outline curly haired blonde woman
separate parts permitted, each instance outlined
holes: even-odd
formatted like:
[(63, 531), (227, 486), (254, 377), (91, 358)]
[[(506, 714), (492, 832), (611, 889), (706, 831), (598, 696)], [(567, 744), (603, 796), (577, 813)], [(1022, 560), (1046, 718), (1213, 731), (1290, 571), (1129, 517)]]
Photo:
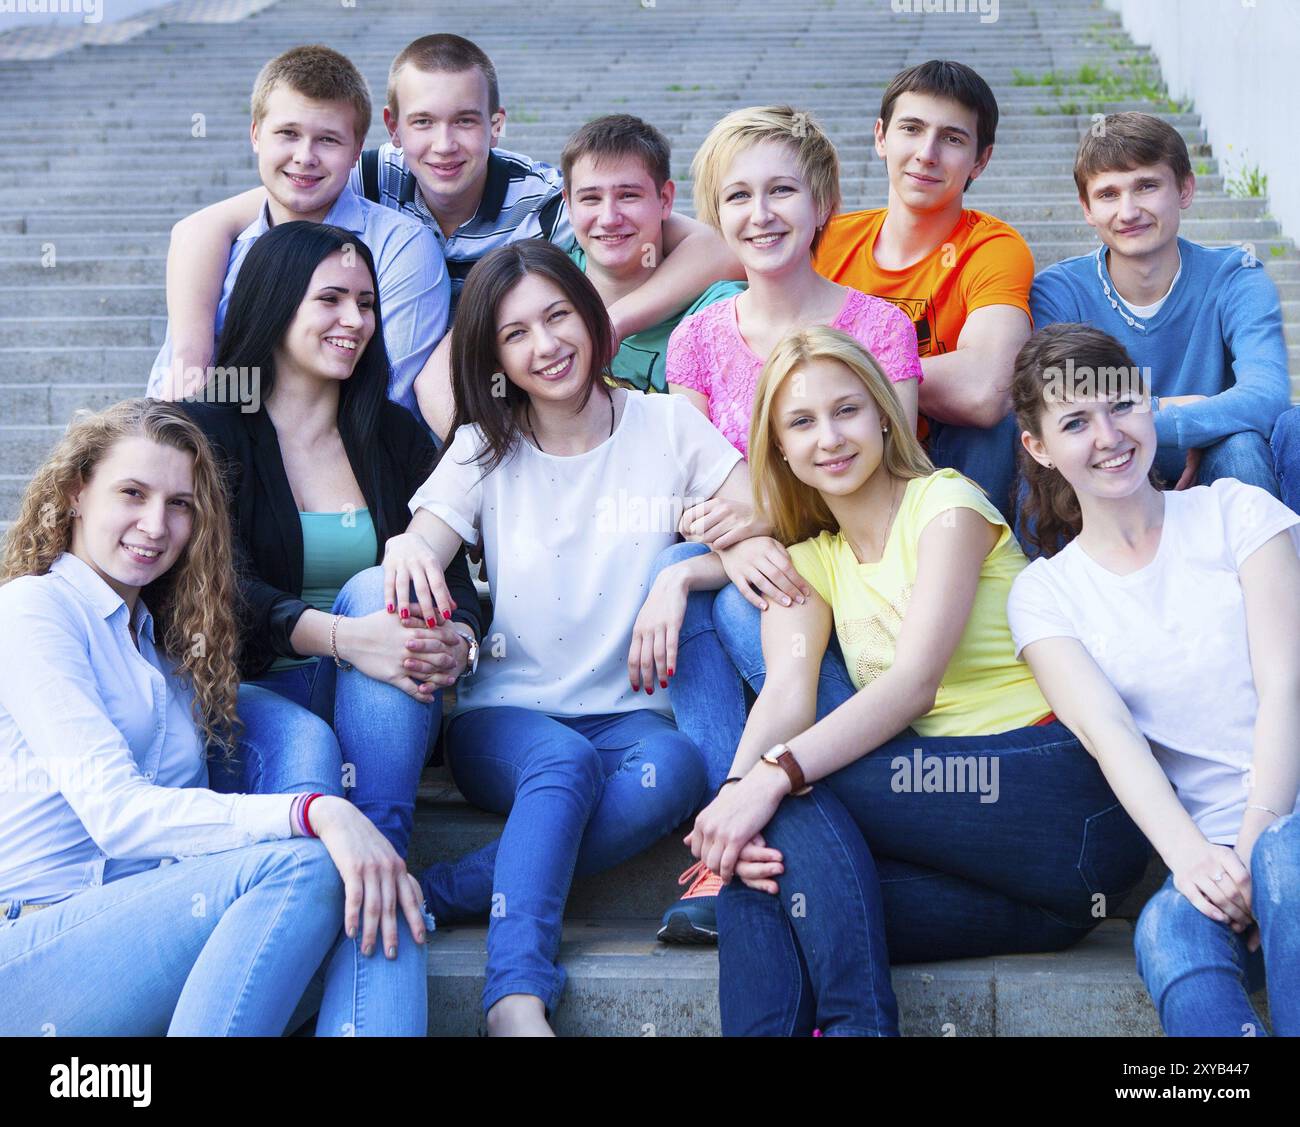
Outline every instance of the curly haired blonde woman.
[[(234, 586), (229, 525), (220, 480), (203, 433), (176, 406), (137, 399), (75, 420), (30, 485), (6, 544), (0, 585), (0, 806), (0, 1034), (279, 1034), (285, 1030), (318, 965), (327, 970), (320, 1030), (350, 1032), (362, 1021), (356, 951), (358, 930), (363, 954), (381, 929), (386, 949), (396, 946), (396, 902), (419, 942), (425, 932), (417, 885), (370, 820), (338, 795), (339, 749), (327, 727), (308, 714), (292, 731), (260, 723), (265, 690), (239, 690), (235, 662)], [(221, 748), (265, 794), (221, 794), (208, 789), (206, 747)], [(422, 1010), (390, 1026), (425, 1022)]]

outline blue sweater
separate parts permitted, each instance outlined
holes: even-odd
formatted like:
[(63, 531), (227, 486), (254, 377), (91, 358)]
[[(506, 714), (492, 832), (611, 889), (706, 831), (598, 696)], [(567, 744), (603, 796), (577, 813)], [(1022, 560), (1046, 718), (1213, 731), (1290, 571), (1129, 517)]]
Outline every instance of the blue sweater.
[(1233, 433), (1254, 430), (1268, 439), (1278, 415), (1290, 405), (1287, 355), (1277, 291), (1261, 264), (1240, 247), (1211, 248), (1178, 238), (1182, 273), (1161, 309), (1148, 321), (1139, 320), (1118, 296), (1107, 269), (1105, 248), (1051, 265), (1034, 279), (1030, 303), (1035, 329), (1057, 322), (1084, 322), (1101, 329), (1121, 342), (1138, 368), (1149, 368), (1151, 390), (1160, 397), (1198, 394), (1211, 397), (1200, 403), (1158, 410), (1155, 415), (1158, 444), (1182, 449), (1203, 448)]

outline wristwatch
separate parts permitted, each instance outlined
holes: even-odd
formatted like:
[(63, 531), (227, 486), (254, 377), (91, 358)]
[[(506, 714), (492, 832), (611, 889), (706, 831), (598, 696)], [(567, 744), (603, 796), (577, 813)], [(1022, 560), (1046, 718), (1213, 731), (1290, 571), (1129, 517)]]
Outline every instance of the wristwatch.
[(798, 796), (806, 795), (812, 790), (811, 785), (806, 784), (803, 773), (792, 752), (785, 743), (778, 743), (762, 755), (762, 761), (785, 771), (791, 781), (791, 794)]
[(466, 666), (460, 676), (472, 675), (476, 673), (479, 657), (480, 645), (472, 630), (462, 623), (452, 622), (452, 628), (465, 639), (468, 647), (468, 657)]

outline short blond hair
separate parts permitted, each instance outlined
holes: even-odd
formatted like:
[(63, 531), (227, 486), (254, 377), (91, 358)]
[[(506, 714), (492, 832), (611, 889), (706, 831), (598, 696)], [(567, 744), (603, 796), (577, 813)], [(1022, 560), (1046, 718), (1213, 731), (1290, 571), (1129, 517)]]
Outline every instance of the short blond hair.
[[(698, 218), (716, 229), (720, 227), (719, 196), (725, 174), (738, 154), (756, 144), (771, 141), (786, 142), (794, 148), (799, 170), (819, 210), (824, 209), (828, 218), (836, 212), (841, 201), (838, 155), (834, 145), (810, 113), (785, 105), (742, 108), (728, 114), (715, 124), (696, 153), (691, 166), (694, 203)], [(816, 251), (821, 235), (820, 229), (813, 238), (812, 249)]]
[(356, 131), (355, 142), (361, 146), (369, 130), (372, 118), (372, 104), (368, 84), (354, 64), (342, 54), (322, 45), (311, 45), (292, 48), (271, 60), (259, 72), (252, 91), (251, 106), (253, 121), (260, 126), (266, 115), (269, 96), (276, 86), (282, 84), (306, 98), (323, 102), (345, 103), (353, 110)]
[(773, 428), (773, 403), (784, 382), (797, 370), (816, 360), (831, 360), (842, 364), (864, 384), (882, 419), (889, 423), (881, 465), (894, 477), (904, 480), (929, 476), (935, 468), (908, 423), (904, 409), (880, 364), (856, 339), (845, 332), (822, 325), (792, 330), (776, 345), (763, 368), (756, 387), (748, 450), (754, 503), (772, 521), (776, 539), (787, 546), (817, 536), (821, 531), (837, 532), (840, 527), (819, 492), (799, 479), (782, 456)]

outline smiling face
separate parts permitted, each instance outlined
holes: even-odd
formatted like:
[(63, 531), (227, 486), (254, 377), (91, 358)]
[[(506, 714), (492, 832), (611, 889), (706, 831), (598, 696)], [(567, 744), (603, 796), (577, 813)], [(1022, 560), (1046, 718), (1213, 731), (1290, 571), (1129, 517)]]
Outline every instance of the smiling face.
[(491, 111), (487, 79), (479, 68), (450, 72), (428, 72), (407, 63), (398, 74), (395, 85), (397, 118), (387, 106), (383, 116), (394, 143), (404, 151), (406, 163), (416, 177), (426, 203), (435, 216), (476, 209), (484, 191), (489, 153), (497, 142), (506, 117), (503, 110)]
[(941, 210), (960, 201), (968, 180), (976, 178), (985, 169), (993, 151), (991, 145), (981, 154), (977, 152), (978, 112), (951, 99), (914, 92), (900, 94), (894, 103), (888, 128), (877, 118), (875, 129), (877, 154), (886, 161), (891, 196), (910, 209), (920, 212)]
[(530, 273), (519, 280), (499, 303), (496, 319), (496, 343), (498, 360), (508, 379), (531, 397), (558, 403), (575, 400), (584, 394), (591, 377), (593, 346), (591, 336), (575, 305), (555, 282), (542, 274)]
[(1109, 397), (1068, 399), (1057, 402), (1048, 401), (1040, 417), (1041, 439), (1024, 431), (1021, 442), (1039, 464), (1054, 466), (1080, 497), (1114, 500), (1128, 496), (1146, 485), (1156, 452), (1155, 425), (1146, 396), (1123, 392)]
[(356, 136), (355, 110), (347, 103), (315, 101), (280, 83), (267, 94), (265, 116), (252, 124), (251, 138), (258, 161), (259, 176), (267, 190), (272, 218), (278, 223), (296, 220), (322, 221), (346, 186), (351, 169), (359, 156), (364, 138)]
[(364, 258), (354, 252), (336, 251), (321, 261), (312, 276), (306, 292), (275, 353), (277, 368), (291, 367), (323, 379), (347, 380), (375, 331), (375, 284)]
[(774, 436), (793, 473), (801, 482), (829, 496), (847, 496), (858, 490), (880, 467), (884, 454), (884, 422), (867, 387), (855, 373), (837, 360), (819, 357), (790, 372), (773, 399), (771, 416)]
[(662, 189), (656, 187), (654, 179), (640, 158), (631, 155), (598, 161), (588, 156), (579, 157), (574, 163), (565, 189), (575, 236), (590, 262), (612, 277), (634, 276), (648, 268), (643, 264), (649, 249), (653, 251), (652, 263), (662, 258), (662, 225), (672, 212), (675, 189), (672, 181), (666, 181)]
[(1121, 256), (1139, 258), (1149, 255), (1165, 247), (1177, 236), (1181, 211), (1190, 206), (1195, 195), (1195, 181), (1192, 175), (1180, 186), (1171, 167), (1164, 163), (1125, 171), (1107, 171), (1091, 177), (1087, 185), (1087, 197), (1083, 202), (1085, 218), (1108, 248)]
[(71, 552), (95, 570), (132, 608), (140, 589), (164, 575), (178, 560), (189, 541), (194, 521), (193, 455), (138, 435), (117, 440), (70, 502), (78, 514), (73, 520)]
[(760, 274), (775, 275), (808, 262), (816, 229), (827, 221), (827, 209), (819, 209), (800, 171), (794, 145), (779, 141), (762, 141), (741, 151), (723, 174), (718, 199), (720, 232), (749, 275)]

